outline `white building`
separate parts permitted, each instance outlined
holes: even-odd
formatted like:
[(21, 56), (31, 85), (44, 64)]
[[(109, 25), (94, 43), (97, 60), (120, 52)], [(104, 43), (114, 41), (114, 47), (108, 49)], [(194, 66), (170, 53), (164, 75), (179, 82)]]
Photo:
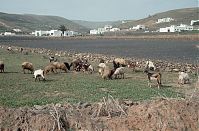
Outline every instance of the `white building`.
[(40, 30), (38, 31), (36, 30), (34, 34), (36, 35), (34, 36), (48, 36), (49, 35), (48, 31), (44, 31)]
[(18, 32), (22, 32), (21, 29), (13, 29), (13, 31)]
[(182, 24), (179, 26), (176, 27), (181, 31), (183, 30), (186, 31), (192, 31), (193, 30), (193, 26), (185, 25), (186, 24)]
[(191, 20), (191, 24), (189, 25), (193, 26), (194, 24), (195, 23), (199, 23), (199, 20)]
[(182, 24), (179, 26), (171, 25), (170, 27), (160, 28), (159, 32), (175, 32), (188, 31), (192, 31), (193, 30), (193, 26), (185, 25), (186, 24)]
[(43, 31), (39, 30), (41, 31), (36, 31), (31, 34), (34, 34), (36, 36), (52, 36), (56, 37), (63, 36), (73, 36), (78, 35), (78, 32), (72, 31), (64, 31), (64, 35), (62, 35), (62, 31), (58, 30)]
[(129, 29), (133, 30), (140, 30), (145, 29), (145, 25), (136, 25), (138, 26), (133, 26), (135, 27)]
[(122, 24), (128, 23), (126, 21), (122, 21)]
[(158, 19), (159, 20), (155, 23), (162, 23), (174, 21), (174, 19), (169, 17), (166, 18)]
[(97, 35), (98, 34), (98, 30), (94, 29), (92, 30), (90, 30), (90, 34), (93, 35)]
[(7, 36), (15, 35), (15, 33), (9, 32), (5, 32), (4, 35)]
[(104, 27), (105, 31), (110, 31), (111, 28), (112, 30), (112, 26), (110, 25), (105, 25)]
[[(161, 28), (159, 29), (159, 32), (177, 32), (177, 31), (175, 31), (176, 30), (176, 26), (173, 25), (169, 27)], [(178, 32), (179, 32), (179, 31)]]
[(106, 30), (105, 28), (99, 28), (96, 30), (97, 29), (91, 30), (90, 29), (90, 34), (93, 35), (103, 34), (107, 31)]
[(112, 26), (110, 25), (105, 25), (104, 28), (101, 28), (90, 30), (90, 34), (93, 35), (104, 34), (105, 32), (109, 32), (112, 31), (110, 32), (119, 31), (121, 30), (118, 28), (112, 28)]
[(78, 35), (78, 32), (72, 31), (65, 31), (64, 34), (64, 36), (74, 36)]
[(106, 30), (105, 28), (98, 28), (98, 34), (103, 34), (107, 31)]
[(110, 29), (110, 32), (113, 32), (120, 31), (120, 28), (114, 28)]
[(51, 30), (47, 32), (49, 33), (48, 34), (51, 36), (61, 36), (62, 32), (58, 30)]

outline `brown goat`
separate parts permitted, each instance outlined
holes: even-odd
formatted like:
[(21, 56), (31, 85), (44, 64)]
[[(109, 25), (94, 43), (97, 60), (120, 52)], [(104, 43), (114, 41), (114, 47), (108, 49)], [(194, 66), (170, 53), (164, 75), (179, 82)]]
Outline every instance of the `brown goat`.
[(161, 81), (161, 77), (162, 77), (160, 72), (149, 72), (149, 70), (147, 70), (143, 71), (147, 74), (148, 78), (148, 84), (151, 88), (151, 80), (157, 80), (158, 90), (162, 84)]
[(126, 60), (122, 58), (117, 58), (113, 60), (113, 65), (115, 70), (116, 69), (122, 66), (123, 67), (128, 66), (126, 67), (133, 68), (134, 71), (135, 69), (136, 63), (129, 60)]
[(24, 73), (25, 75), (25, 69), (29, 71), (31, 71), (32, 74), (34, 70), (33, 65), (32, 63), (28, 62), (23, 62), (22, 65), (21, 65)]
[(60, 69), (60, 73), (62, 69), (63, 70), (66, 72), (67, 72), (67, 68), (65, 64), (63, 63), (57, 62), (53, 62), (52, 65), (55, 66), (56, 69)]
[(47, 65), (44, 69), (44, 74), (46, 74), (50, 72), (56, 73), (56, 69), (55, 66), (50, 64), (51, 65)]
[(73, 68), (73, 70), (78, 71), (80, 71), (81, 70), (83, 65), (83, 61), (80, 59), (75, 59), (71, 62), (70, 67), (72, 66)]
[(104, 68), (103, 69), (102, 74), (102, 78), (105, 79), (112, 79), (112, 75), (114, 74), (115, 70), (114, 69), (112, 70), (107, 66)]

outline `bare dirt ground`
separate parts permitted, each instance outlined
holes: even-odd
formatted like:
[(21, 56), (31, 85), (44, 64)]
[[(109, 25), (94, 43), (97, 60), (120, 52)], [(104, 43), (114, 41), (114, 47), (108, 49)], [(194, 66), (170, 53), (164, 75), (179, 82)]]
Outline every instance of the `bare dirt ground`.
[(13, 130), (18, 131), (33, 131), (37, 130), (40, 131), (61, 130), (63, 131), (74, 130), (105, 131), (138, 131), (136, 130), (151, 131), (197, 131), (199, 128), (199, 103), (197, 97), (199, 93), (197, 92), (188, 99), (171, 99), (161, 98), (151, 101), (146, 101), (138, 103), (127, 100), (120, 101), (114, 99), (110, 96), (101, 100), (101, 102), (91, 104), (87, 103), (79, 103), (75, 105), (72, 105), (68, 103), (63, 104), (59, 104), (53, 105), (53, 104), (42, 106), (26, 107), (14, 109), (0, 107), (0, 131), (9, 131)]

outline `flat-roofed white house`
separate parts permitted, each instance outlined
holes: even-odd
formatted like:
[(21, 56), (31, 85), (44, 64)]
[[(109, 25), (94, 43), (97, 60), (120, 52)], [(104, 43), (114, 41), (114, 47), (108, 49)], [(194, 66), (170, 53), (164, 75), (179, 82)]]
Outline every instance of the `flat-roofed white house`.
[(193, 25), (192, 26), (197, 23), (198, 26), (199, 24), (199, 20), (191, 20), (191, 24), (189, 25)]
[(120, 31), (120, 28), (114, 28), (110, 29), (110, 32), (113, 32)]
[(160, 27), (159, 32), (180, 32), (176, 30), (176, 26), (173, 25), (169, 27), (161, 28)]
[(18, 32), (22, 32), (22, 30), (20, 29), (13, 29), (13, 31)]
[(136, 30), (140, 30), (145, 29), (145, 25), (136, 25), (138, 26), (135, 26), (132, 28), (129, 29)]
[(175, 32), (188, 31), (192, 31), (193, 30), (193, 26), (186, 25), (184, 24), (179, 25), (181, 26), (172, 25), (169, 27), (161, 28), (160, 27), (159, 32)]
[(105, 28), (100, 28), (96, 29), (90, 30), (90, 34), (93, 35), (103, 34), (107, 31), (106, 30)]
[(108, 31), (104, 28), (98, 28), (98, 33), (100, 34), (104, 34), (104, 32)]
[(187, 31), (192, 31), (193, 30), (193, 26), (182, 24), (179, 25), (181, 26), (177, 26), (178, 29), (182, 31), (182, 30)]
[(51, 30), (47, 32), (50, 34), (48, 35), (53, 36), (61, 36), (62, 32), (58, 30)]
[(65, 31), (64, 34), (64, 36), (75, 36), (79, 34), (78, 32), (72, 31)]
[(31, 34), (34, 34), (36, 36), (52, 36), (56, 37), (65, 36), (73, 36), (78, 35), (78, 32), (72, 31), (64, 31), (64, 35), (62, 35), (62, 31), (58, 30), (43, 31), (39, 30), (41, 31), (36, 31), (33, 33)]
[(93, 35), (97, 35), (98, 34), (98, 30), (94, 29), (92, 30), (90, 30), (90, 34)]
[(44, 31), (40, 30), (38, 31), (36, 30), (34, 34), (36, 35), (34, 36), (45, 36), (49, 35), (48, 31)]
[(111, 28), (112, 30), (112, 26), (110, 25), (105, 25), (104, 28), (106, 31), (110, 31)]
[(90, 34), (92, 35), (96, 35), (103, 34), (106, 32), (112, 32), (121, 30), (118, 28), (112, 28), (112, 26), (110, 25), (106, 25), (102, 28), (101, 28), (90, 30)]
[(4, 35), (7, 36), (15, 35), (15, 33), (9, 32), (5, 32)]
[(156, 23), (162, 23), (174, 21), (174, 19), (169, 17), (166, 18), (158, 19)]

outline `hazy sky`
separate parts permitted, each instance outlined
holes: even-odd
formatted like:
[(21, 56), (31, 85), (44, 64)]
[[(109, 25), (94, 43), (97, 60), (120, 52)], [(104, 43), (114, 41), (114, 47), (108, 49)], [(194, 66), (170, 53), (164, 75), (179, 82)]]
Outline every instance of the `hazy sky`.
[(100, 21), (115, 20), (130, 19), (136, 19), (143, 18), (149, 15), (152, 15), (159, 12), (175, 9), (193, 7), (198, 7), (199, 0), (0, 0), (0, 12), (12, 13), (21, 14), (31, 14), (48, 15), (52, 15), (61, 16), (73, 20), (77, 20)]

